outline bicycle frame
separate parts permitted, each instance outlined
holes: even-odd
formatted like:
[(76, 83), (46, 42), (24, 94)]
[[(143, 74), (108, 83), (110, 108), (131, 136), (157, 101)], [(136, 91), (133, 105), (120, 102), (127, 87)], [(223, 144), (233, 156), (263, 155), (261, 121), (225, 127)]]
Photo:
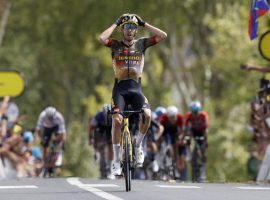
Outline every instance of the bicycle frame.
[(124, 167), (124, 171), (126, 186), (126, 190), (127, 192), (131, 190), (131, 169), (136, 165), (130, 166), (132, 165), (135, 158), (133, 160), (133, 149), (132, 140), (129, 128), (129, 116), (136, 113), (143, 113), (143, 110), (139, 110), (141, 111), (132, 111), (114, 112), (108, 111), (108, 114), (118, 114), (122, 115), (123, 119), (123, 129), (121, 133), (121, 149), (124, 150), (123, 155), (125, 155), (125, 157), (122, 156), (122, 161), (121, 161)]
[[(126, 134), (128, 137), (128, 145), (131, 147), (132, 147), (131, 134), (130, 135), (129, 124), (129, 119), (128, 117), (124, 117), (124, 125), (122, 134), (121, 139), (122, 148), (124, 146), (125, 136)], [(130, 148), (129, 149), (129, 154), (130, 160), (132, 163), (133, 159), (132, 152), (132, 148)]]

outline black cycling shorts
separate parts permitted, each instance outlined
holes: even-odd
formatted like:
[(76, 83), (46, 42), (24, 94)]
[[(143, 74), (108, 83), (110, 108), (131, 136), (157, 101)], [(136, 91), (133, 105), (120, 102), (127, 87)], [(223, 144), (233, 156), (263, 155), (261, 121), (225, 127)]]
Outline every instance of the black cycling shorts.
[(48, 128), (44, 127), (42, 138), (42, 141), (41, 142), (43, 147), (48, 147), (49, 145), (49, 143), (51, 139), (51, 137), (54, 132), (56, 135), (59, 128), (59, 126), (57, 125), (51, 128)]
[(145, 108), (150, 108), (148, 101), (142, 92), (141, 86), (140, 82), (138, 82), (132, 79), (127, 79), (129, 80), (123, 80), (115, 83), (112, 94), (112, 108), (114, 112), (121, 111), (125, 110), (125, 105), (131, 105), (133, 110), (139, 111), (140, 109)]
[(96, 129), (94, 133), (94, 139), (97, 141), (101, 141), (103, 145), (104, 143), (106, 144), (112, 144), (111, 128), (113, 127), (109, 126), (101, 126), (103, 127), (96, 128)]

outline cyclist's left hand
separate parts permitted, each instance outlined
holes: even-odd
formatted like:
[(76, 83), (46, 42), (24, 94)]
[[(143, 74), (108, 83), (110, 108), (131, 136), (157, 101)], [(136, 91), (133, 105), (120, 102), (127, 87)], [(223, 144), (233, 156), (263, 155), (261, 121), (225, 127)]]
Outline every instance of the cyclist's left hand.
[(138, 25), (141, 26), (145, 27), (143, 26), (145, 26), (145, 21), (143, 20), (142, 19), (140, 16), (136, 15), (134, 16), (136, 17), (138, 21)]

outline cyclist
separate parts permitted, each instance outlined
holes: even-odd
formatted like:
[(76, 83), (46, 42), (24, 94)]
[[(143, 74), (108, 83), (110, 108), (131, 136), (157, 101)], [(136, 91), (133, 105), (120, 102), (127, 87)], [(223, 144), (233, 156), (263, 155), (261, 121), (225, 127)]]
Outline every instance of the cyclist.
[(201, 176), (200, 178), (202, 181), (206, 179), (206, 160), (207, 162), (206, 155), (206, 151), (208, 144), (207, 138), (208, 134), (208, 129), (209, 123), (208, 116), (207, 112), (203, 111), (202, 110), (201, 104), (199, 101), (195, 101), (190, 103), (189, 109), (190, 111), (186, 113), (185, 118), (185, 130), (192, 138), (201, 137), (205, 139), (198, 141), (197, 141), (200, 146), (202, 153), (202, 159)]
[(177, 169), (180, 174), (180, 178), (183, 180), (186, 176), (185, 157), (185, 145), (183, 142), (183, 117), (178, 111), (177, 107), (175, 106), (169, 106), (166, 111), (166, 113), (162, 115), (160, 119), (160, 123), (164, 126), (164, 132), (163, 134), (165, 138), (167, 145), (169, 145), (171, 150), (171, 152), (173, 155), (173, 162), (176, 163)]
[(149, 160), (151, 161), (152, 169), (154, 173), (157, 173), (159, 169), (159, 165), (156, 159), (156, 156), (158, 152), (158, 148), (157, 141), (159, 140), (163, 133), (164, 129), (163, 125), (160, 124), (158, 120), (157, 122), (157, 117), (154, 111), (152, 114), (150, 126), (148, 130), (147, 135), (145, 139), (147, 146), (149, 150)]
[[(98, 158), (102, 158), (101, 157), (105, 159), (107, 157), (109, 163), (105, 163), (109, 165), (107, 166), (100, 166), (101, 178), (108, 178), (106, 177), (102, 177), (106, 175), (102, 173), (105, 170), (109, 168), (109, 170), (111, 165), (112, 159), (112, 148), (111, 129), (112, 125), (111, 118), (108, 118), (107, 112), (112, 108), (109, 104), (105, 104), (102, 109), (102, 110), (98, 111), (95, 116), (91, 121), (90, 123), (88, 132), (89, 136), (89, 144), (94, 146), (95, 154), (95, 159), (99, 160)], [(105, 152), (108, 152), (107, 156), (106, 155), (105, 157)], [(103, 165), (105, 164), (103, 163), (99, 163), (99, 164)], [(101, 162), (106, 161), (104, 160), (100, 160)], [(101, 168), (105, 167), (105, 169)], [(107, 149), (107, 151), (104, 150)]]
[[(141, 120), (139, 127), (139, 133), (136, 139), (135, 150), (137, 166), (142, 166), (144, 159), (144, 154), (142, 148), (142, 141), (146, 133), (150, 123), (151, 113), (150, 107), (148, 101), (142, 92), (141, 83), (141, 78), (144, 65), (144, 55), (147, 48), (158, 43), (162, 40), (166, 38), (167, 34), (163, 31), (142, 20), (138, 15), (132, 14), (124, 14), (117, 19), (116, 22), (99, 35), (99, 39), (102, 44), (111, 48), (112, 53), (113, 67), (115, 75), (115, 84), (112, 93), (112, 111), (117, 113), (124, 110), (126, 104), (130, 104), (134, 110), (138, 110), (143, 109), (144, 111), (143, 116), (144, 120)], [(113, 165), (113, 172), (116, 176), (121, 174), (120, 154), (120, 141), (121, 129), (123, 122), (123, 117), (119, 114), (114, 114), (112, 118), (112, 137), (114, 158)], [(140, 38), (135, 41), (135, 36), (138, 31), (138, 26), (144, 27), (154, 35), (150, 37)], [(120, 26), (122, 33), (122, 40), (110, 39), (111, 35), (118, 26)]]
[[(66, 130), (64, 118), (62, 114), (56, 110), (56, 108), (51, 106), (47, 106), (40, 114), (37, 123), (35, 131), (35, 134), (41, 138), (42, 149), (43, 153), (43, 160), (44, 162), (48, 154), (48, 148), (53, 132), (55, 135), (55, 143), (56, 141), (58, 147), (63, 150), (64, 146), (64, 143), (66, 139)], [(60, 169), (62, 162), (62, 152), (58, 155), (58, 159), (56, 162), (58, 166), (57, 166), (59, 169), (57, 173), (60, 173)]]
[(162, 106), (160, 106), (156, 108), (154, 112), (156, 115), (156, 120), (159, 121), (162, 115), (164, 115), (166, 112), (166, 108)]

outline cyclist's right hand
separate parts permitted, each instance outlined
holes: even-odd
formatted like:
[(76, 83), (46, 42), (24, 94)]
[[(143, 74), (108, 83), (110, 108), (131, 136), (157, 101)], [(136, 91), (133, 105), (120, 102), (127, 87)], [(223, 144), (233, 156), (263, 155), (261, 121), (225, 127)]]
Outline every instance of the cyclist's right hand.
[(115, 22), (116, 25), (119, 26), (122, 24), (124, 17), (128, 14), (124, 14), (120, 16)]

